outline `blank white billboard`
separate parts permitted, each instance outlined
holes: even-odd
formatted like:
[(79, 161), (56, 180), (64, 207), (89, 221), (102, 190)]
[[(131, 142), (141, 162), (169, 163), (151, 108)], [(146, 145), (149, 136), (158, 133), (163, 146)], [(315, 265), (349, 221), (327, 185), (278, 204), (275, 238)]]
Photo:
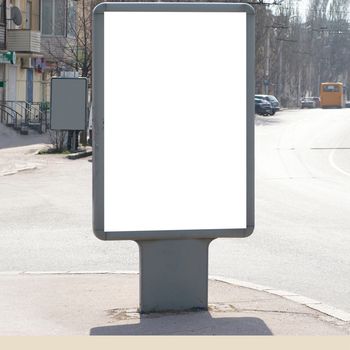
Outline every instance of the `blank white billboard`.
[(104, 232), (134, 231), (225, 229), (247, 229), (247, 56), (247, 18), (246, 12), (164, 12), (113, 11), (104, 13)]

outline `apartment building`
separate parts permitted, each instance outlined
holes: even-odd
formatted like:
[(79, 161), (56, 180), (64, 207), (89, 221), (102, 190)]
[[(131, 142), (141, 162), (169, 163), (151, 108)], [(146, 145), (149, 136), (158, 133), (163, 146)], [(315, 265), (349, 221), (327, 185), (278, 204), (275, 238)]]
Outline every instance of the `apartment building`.
[(75, 50), (76, 45), (75, 34), (76, 36), (75, 29), (77, 5), (77, 0), (41, 0), (41, 38), (42, 42), (41, 49), (45, 63), (43, 73), (43, 80), (45, 85), (46, 99), (48, 102), (49, 98), (50, 87), (49, 83), (52, 76), (62, 76), (64, 72), (72, 72), (74, 64), (67, 64), (70, 58), (69, 53), (70, 50)]
[[(41, 84), (41, 71), (38, 65), (42, 57), (41, 51), (40, 16), (40, 0), (8, 0), (6, 6), (7, 27), (6, 32), (6, 48), (7, 52), (11, 52), (15, 58), (11, 63), (6, 65), (6, 92), (5, 96), (7, 101), (27, 101), (30, 103), (36, 101), (40, 101), (42, 97)], [(15, 12), (22, 18), (21, 23), (13, 18)]]
[(0, 0), (0, 101), (4, 100), (4, 96), (5, 94), (4, 90), (5, 84), (5, 62), (9, 55), (7, 57), (6, 55), (7, 53), (5, 49), (6, 49), (6, 1), (4, 0)]
[[(74, 21), (76, 0), (0, 0), (0, 50), (1, 54), (13, 58), (6, 61), (0, 59), (0, 96), (0, 100), (13, 101), (24, 101), (37, 104), (49, 101), (50, 95), (49, 83), (52, 76), (59, 75), (61, 71), (70, 69), (63, 64), (62, 51), (62, 45), (67, 44), (66, 39), (70, 34), (69, 29)], [(20, 12), (22, 19), (21, 24), (12, 19), (15, 12)], [(3, 87), (1, 87), (1, 81), (4, 81)]]

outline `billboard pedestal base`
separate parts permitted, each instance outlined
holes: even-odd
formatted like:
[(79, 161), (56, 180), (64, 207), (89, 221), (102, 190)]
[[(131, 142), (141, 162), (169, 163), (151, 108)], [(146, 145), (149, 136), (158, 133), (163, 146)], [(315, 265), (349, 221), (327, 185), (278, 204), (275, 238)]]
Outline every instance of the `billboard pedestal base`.
[(140, 252), (140, 313), (204, 309), (202, 310), (207, 310), (208, 306), (208, 249), (211, 239), (180, 239), (176, 240), (145, 240), (137, 241)]

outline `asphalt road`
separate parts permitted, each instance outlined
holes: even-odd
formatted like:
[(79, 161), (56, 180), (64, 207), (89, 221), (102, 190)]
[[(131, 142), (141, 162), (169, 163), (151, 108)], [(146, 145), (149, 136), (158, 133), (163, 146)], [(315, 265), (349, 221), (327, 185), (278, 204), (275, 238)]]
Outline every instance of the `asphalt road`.
[[(350, 120), (350, 110), (316, 110), (283, 111), (272, 117), (256, 117), (256, 228), (251, 237), (243, 239), (218, 239), (212, 242), (209, 251), (209, 269), (211, 275), (220, 275), (298, 293), (346, 311), (350, 311)], [(57, 155), (34, 155), (38, 142), (46, 142), (45, 137), (28, 136), (24, 143), (23, 137), (0, 125), (0, 196), (0, 271), (95, 271), (138, 270), (138, 248), (135, 242), (101, 242), (94, 237), (91, 227), (91, 162), (86, 158), (72, 161)], [(28, 146), (12, 148), (24, 144)]]
[(284, 111), (273, 117), (256, 119), (256, 229), (250, 238), (238, 240), (220, 239), (212, 242), (210, 254), (210, 272), (225, 275), (231, 275), (238, 279), (294, 292), (323, 302), (350, 312), (350, 153), (350, 109), (328, 110), (315, 109), (313, 110)]

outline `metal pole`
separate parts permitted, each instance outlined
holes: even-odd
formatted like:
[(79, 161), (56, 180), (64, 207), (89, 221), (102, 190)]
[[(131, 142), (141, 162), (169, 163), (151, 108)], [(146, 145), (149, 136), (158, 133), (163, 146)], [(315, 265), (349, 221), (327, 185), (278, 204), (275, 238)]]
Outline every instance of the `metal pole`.
[(74, 133), (75, 138), (74, 141), (75, 151), (77, 151), (79, 147), (79, 130), (76, 130)]
[(72, 131), (68, 130), (67, 141), (67, 148), (70, 152), (72, 149)]
[(208, 248), (212, 239), (180, 239), (178, 240), (145, 240), (137, 241), (140, 252), (140, 313), (202, 309), (208, 310)]
[[(268, 27), (267, 32), (267, 36), (266, 51), (266, 55), (265, 72), (265, 80), (269, 80), (270, 74), (270, 27)], [(269, 85), (264, 81), (265, 94), (268, 95), (269, 93)]]
[(72, 139), (71, 143), (72, 141), (71, 145), (72, 145), (71, 149), (73, 152), (76, 151), (76, 132), (74, 129), (72, 132)]

